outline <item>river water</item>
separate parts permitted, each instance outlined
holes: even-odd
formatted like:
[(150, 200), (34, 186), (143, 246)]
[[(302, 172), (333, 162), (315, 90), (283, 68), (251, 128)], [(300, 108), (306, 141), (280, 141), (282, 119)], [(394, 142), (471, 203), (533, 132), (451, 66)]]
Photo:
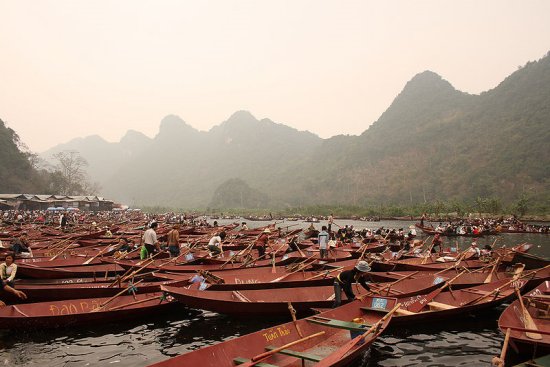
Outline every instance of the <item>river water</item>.
[[(205, 311), (183, 308), (169, 315), (155, 315), (148, 319), (86, 328), (69, 328), (54, 330), (38, 330), (19, 332), (12, 330), (0, 331), (0, 366), (143, 366), (202, 347), (287, 321), (289, 317), (277, 319), (238, 319)], [(492, 356), (499, 355), (503, 337), (497, 327), (497, 320), (505, 306), (477, 315), (468, 315), (455, 320), (393, 329), (381, 336), (355, 366), (489, 366)], [(497, 246), (504, 245), (510, 246), (525, 242), (536, 244), (530, 253), (550, 258), (550, 235), (507, 234), (494, 237), (490, 236), (477, 240), (481, 245), (490, 244), (498, 237)], [(412, 222), (395, 221), (365, 222), (339, 220), (338, 225), (352, 225), (356, 228), (376, 228), (380, 226), (406, 229)], [(463, 249), (469, 244), (471, 239), (462, 239), (458, 241)], [(248, 222), (250, 227), (264, 225), (268, 222)], [(288, 222), (279, 226), (299, 224), (305, 226), (309, 224), (300, 222)], [(220, 225), (231, 221), (219, 220)]]

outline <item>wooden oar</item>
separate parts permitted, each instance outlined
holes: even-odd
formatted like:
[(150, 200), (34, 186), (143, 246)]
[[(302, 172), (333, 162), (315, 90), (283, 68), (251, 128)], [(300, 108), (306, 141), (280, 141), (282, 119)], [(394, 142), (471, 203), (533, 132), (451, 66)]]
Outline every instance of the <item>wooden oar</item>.
[[(95, 255), (89, 259), (84, 262), (83, 261), (83, 265), (87, 265), (91, 263), (94, 259), (106, 252), (112, 246), (107, 245), (102, 249)], [(115, 250), (119, 248), (122, 244), (121, 243), (117, 243), (114, 247), (113, 250)], [(120, 236), (114, 241), (120, 241), (120, 237), (122, 236)]]
[(407, 310), (411, 312), (417, 313), (421, 311), (421, 310), (447, 287), (451, 285), (454, 280), (455, 280), (463, 274), (465, 273), (463, 271), (450, 280), (446, 281), (442, 286), (436, 289), (428, 294), (424, 296), (416, 296), (410, 297), (415, 300), (407, 306)]
[(220, 266), (220, 269), (222, 269), (230, 262), (235, 258), (238, 256), (244, 255), (245, 254), (251, 251), (253, 246), (254, 246), (254, 242), (251, 242), (246, 248), (240, 251), (235, 253), (226, 261)]
[(71, 243), (64, 248), (57, 254), (50, 258), (49, 261), (53, 261), (54, 260), (68, 249), (74, 244), (72, 243)]
[(494, 274), (496, 274), (496, 271), (501, 260), (501, 256), (498, 256), (498, 257), (491, 271), (485, 280), (484, 283), (490, 283), (492, 280)]
[(306, 281), (311, 280), (318, 278), (322, 276), (325, 277), (330, 273), (335, 272), (333, 271), (338, 271), (343, 269), (343, 267), (337, 267), (330, 270), (324, 271), (321, 273), (311, 277), (305, 279)]
[(398, 304), (383, 317), (364, 333), (360, 335), (349, 341), (349, 342), (321, 360), (321, 361), (314, 366), (319, 367), (327, 367), (332, 366), (339, 361), (352, 349), (360, 342), (366, 339), (369, 334), (378, 331), (381, 325), (397, 311), (402, 304)]
[[(529, 313), (527, 309), (526, 309), (520, 292), (518, 288), (515, 288), (516, 294), (517, 294), (523, 316), (523, 323), (526, 329), (537, 330), (539, 330), (538, 329), (532, 317)], [(526, 336), (531, 339), (539, 340), (542, 339), (542, 335), (538, 333), (532, 332), (526, 332)]]
[(431, 251), (433, 248), (435, 240), (435, 236), (433, 240), (432, 238), (432, 242), (428, 249), (426, 254), (421, 262), (422, 265), (426, 263), (429, 256), (431, 257)]
[(539, 333), (545, 335), (550, 335), (550, 330), (535, 330), (523, 328), (515, 326), (501, 326), (501, 328), (515, 330), (515, 331), (526, 332), (534, 332)]
[(510, 335), (511, 330), (509, 327), (506, 332), (504, 343), (501, 352), (500, 357), (494, 357), (492, 360), (492, 365), (496, 367), (505, 367), (504, 363)]
[(494, 297), (498, 296), (498, 295), (502, 289), (508, 286), (514, 282), (518, 280), (516, 279), (512, 279), (499, 287), (488, 293), (480, 296), (461, 305), (462, 306), (466, 306), (470, 305), (475, 304), (486, 298), (490, 296), (494, 296)]
[(249, 367), (254, 366), (262, 361), (279, 352), (284, 349), (288, 348), (295, 345), (325, 334), (325, 331), (321, 331), (316, 333), (294, 341), (286, 344), (270, 351), (262, 353), (251, 358), (251, 361), (238, 365), (241, 367)]
[(162, 299), (163, 296), (161, 295), (153, 297), (152, 297), (139, 300), (125, 304), (119, 305), (111, 308), (106, 311), (112, 311), (116, 310), (130, 306), (143, 303), (154, 300), (158, 299)]
[(397, 280), (385, 286), (385, 287), (378, 290), (378, 294), (382, 294), (380, 293), (388, 288), (388, 292), (387, 293), (388, 295), (392, 286), (419, 273), (419, 271), (416, 271), (412, 273)]
[(129, 285), (129, 286), (118, 293), (99, 305), (99, 307), (92, 310), (91, 312), (96, 312), (100, 311), (108, 304), (129, 290), (129, 289), (134, 287), (144, 281), (142, 280), (144, 279), (140, 280), (134, 284)]
[(315, 255), (312, 255), (311, 257), (307, 259), (303, 262), (301, 264), (297, 269), (291, 272), (286, 274), (271, 281), (270, 280), (271, 283), (278, 282), (286, 278), (291, 275), (304, 269), (311, 264), (317, 260), (315, 259), (312, 260), (314, 261), (307, 263), (307, 262), (312, 259)]
[(287, 305), (292, 318), (294, 324), (299, 336), (302, 338), (304, 337), (304, 336), (297, 322), (296, 314), (296, 310), (293, 307), (291, 302), (287, 302)]

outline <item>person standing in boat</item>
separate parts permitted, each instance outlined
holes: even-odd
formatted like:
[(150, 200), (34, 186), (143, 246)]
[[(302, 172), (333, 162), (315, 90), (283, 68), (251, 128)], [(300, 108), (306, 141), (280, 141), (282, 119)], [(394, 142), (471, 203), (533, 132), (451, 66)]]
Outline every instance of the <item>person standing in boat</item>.
[(327, 259), (328, 257), (328, 250), (329, 234), (327, 231), (327, 227), (322, 225), (322, 229), (320, 233), (319, 231), (318, 238), (318, 243), (320, 251), (320, 258), (323, 259)]
[(153, 255), (155, 252), (160, 251), (160, 246), (157, 239), (156, 229), (158, 225), (157, 221), (150, 224), (150, 228), (145, 231), (142, 239), (143, 241), (143, 245), (145, 249), (145, 258)]
[(328, 218), (328, 232), (330, 233), (332, 230), (332, 226), (334, 223), (334, 218), (332, 213), (331, 213)]
[(167, 237), (167, 243), (170, 254), (173, 258), (179, 256), (180, 252), (179, 241), (179, 230), (180, 226), (177, 224), (173, 226), (173, 228), (168, 232)]
[(208, 246), (208, 250), (211, 252), (212, 256), (216, 256), (222, 253), (223, 253), (223, 247), (222, 243), (226, 236), (226, 232), (222, 231), (217, 236), (213, 236), (209, 241)]
[(341, 293), (343, 289), (349, 301), (355, 300), (355, 295), (352, 289), (352, 284), (358, 282), (365, 290), (369, 291), (371, 290), (365, 278), (371, 269), (366, 261), (359, 261), (353, 269), (341, 272), (334, 280), (334, 286), (335, 298), (333, 308), (337, 307), (341, 305)]

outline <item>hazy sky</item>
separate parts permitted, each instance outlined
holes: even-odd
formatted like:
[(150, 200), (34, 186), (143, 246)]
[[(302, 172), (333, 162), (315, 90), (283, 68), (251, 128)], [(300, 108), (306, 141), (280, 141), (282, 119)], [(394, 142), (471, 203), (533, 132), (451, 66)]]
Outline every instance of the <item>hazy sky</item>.
[(110, 141), (118, 141), (129, 128), (152, 136), (157, 133), (160, 120), (167, 114), (177, 114), (196, 129), (206, 130), (228, 118), (236, 110), (247, 109), (259, 118), (267, 118), (326, 137), (338, 134), (359, 134), (375, 121), (414, 75), (425, 70), (435, 71), (461, 91), (476, 93), (492, 88), (527, 61), (539, 59), (550, 50), (550, 0), (396, 1), (261, 1), (199, 0), (152, 1), (130, 0), (46, 1), (0, 0), (0, 118), (18, 132), (24, 142), (34, 151), (40, 151), (75, 137), (98, 134)]

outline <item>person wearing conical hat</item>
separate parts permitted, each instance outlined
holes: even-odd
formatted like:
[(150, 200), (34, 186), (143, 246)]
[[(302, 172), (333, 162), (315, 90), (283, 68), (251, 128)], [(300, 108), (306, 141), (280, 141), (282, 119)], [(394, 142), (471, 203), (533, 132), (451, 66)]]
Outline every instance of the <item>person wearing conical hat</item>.
[(342, 271), (334, 280), (334, 284), (335, 298), (333, 308), (341, 305), (341, 293), (343, 289), (349, 301), (355, 300), (355, 295), (352, 289), (352, 284), (358, 281), (365, 290), (370, 291), (370, 288), (365, 278), (371, 270), (370, 267), (366, 261), (359, 261), (352, 270)]

